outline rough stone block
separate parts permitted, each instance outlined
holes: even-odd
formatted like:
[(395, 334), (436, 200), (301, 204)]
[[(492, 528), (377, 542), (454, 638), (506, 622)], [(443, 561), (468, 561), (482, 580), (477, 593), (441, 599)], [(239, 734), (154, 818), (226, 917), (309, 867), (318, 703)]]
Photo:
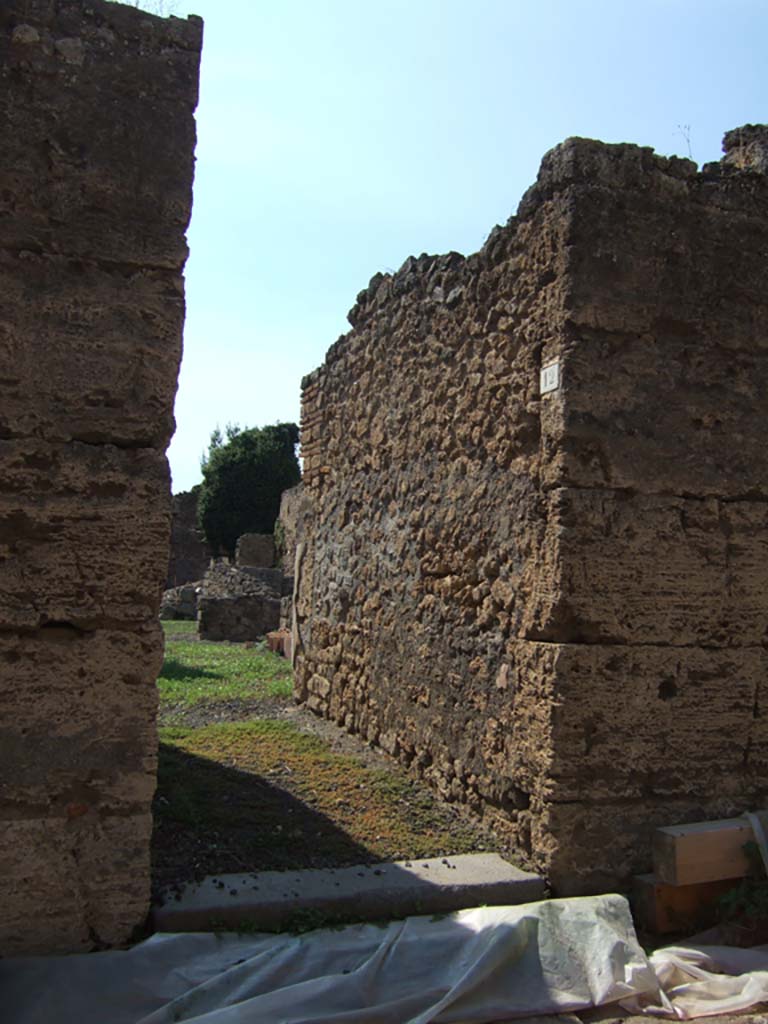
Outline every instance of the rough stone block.
[(749, 758), (758, 745), (754, 733), (756, 699), (768, 671), (768, 655), (762, 647), (731, 649), (705, 649), (697, 647), (607, 646), (592, 644), (558, 645), (554, 669), (555, 676), (551, 758), (548, 772), (557, 801), (657, 800), (662, 807), (667, 800), (718, 798), (736, 800), (745, 786), (744, 772)]
[(5, 668), (0, 681), (0, 802), (33, 807), (38, 815), (44, 813), (61, 818), (116, 811), (135, 813), (148, 807), (154, 793), (157, 755), (154, 719), (157, 705), (156, 678), (162, 663), (162, 642), (159, 624), (153, 621), (139, 633), (113, 630), (84, 631), (57, 625), (29, 633), (0, 632), (0, 663)]
[(211, 553), (197, 524), (197, 507), (199, 492), (199, 485), (188, 492), (181, 492), (173, 496), (172, 507), (171, 548), (166, 589), (179, 587), (186, 583), (201, 581), (210, 565)]
[(1, 933), (4, 955), (68, 953), (124, 944), (143, 927), (149, 908), (149, 843), (152, 826), (151, 814), (147, 811), (127, 816), (75, 817), (68, 819), (42, 817), (6, 820), (3, 824), (3, 839), (0, 843), (0, 874), (3, 879), (3, 917)]
[[(51, 4), (40, 0), (24, 3), (14, 0), (0, 11), (0, 65), (6, 91), (12, 86), (17, 101), (6, 106), (1, 130), (4, 156), (0, 179), (0, 248), (33, 253), (44, 252), (113, 263), (128, 269), (165, 267), (178, 272), (188, 255), (184, 235), (189, 218), (195, 137), (193, 112), (197, 102), (197, 79), (202, 33), (202, 20), (161, 19), (100, 0)], [(32, 30), (23, 35), (16, 30), (25, 23)]]
[(144, 922), (149, 902), (149, 845), (156, 758), (156, 677), (163, 655), (157, 612), (168, 560), (170, 497), (165, 448), (171, 435), (184, 310), (185, 229), (190, 216), (201, 21), (158, 18), (132, 7), (96, 0), (4, 0), (0, 9), (0, 425), (0, 698), (0, 954), (73, 952), (126, 943)]
[(186, 886), (178, 896), (153, 912), (153, 921), (158, 931), (203, 931), (223, 921), (231, 928), (248, 922), (266, 931), (289, 927), (297, 909), (296, 892), (301, 893), (301, 910), (329, 920), (376, 920), (413, 915), (442, 914), (478, 906), (505, 906), (533, 902), (544, 897), (545, 885), (543, 878), (518, 869), (495, 854), (465, 854), (448, 858), (361, 865), (338, 869), (313, 869), (210, 877)]
[(201, 639), (212, 640), (227, 640), (235, 642), (253, 641), (261, 638), (269, 632), (278, 628), (280, 616), (280, 599), (266, 595), (230, 597), (209, 597), (201, 596), (198, 601), (198, 631)]
[(561, 642), (696, 645), (710, 647), (758, 645), (768, 634), (768, 593), (763, 582), (768, 576), (768, 503), (634, 494), (613, 491), (568, 488), (550, 492), (545, 549), (551, 551), (557, 601), (543, 607), (531, 633)]
[[(0, 437), (32, 437), (55, 441), (165, 448), (174, 429), (173, 410), (184, 316), (183, 282), (176, 274), (151, 268), (103, 266), (62, 255), (0, 251), (0, 285), (4, 299), (0, 338), (0, 371), (4, 396), (0, 411)], [(34, 347), (23, 344), (27, 337), (35, 337)], [(45, 352), (45, 370), (42, 374), (40, 352)]]
[(281, 533), (281, 542), (279, 546), (279, 564), (286, 574), (292, 576), (294, 572), (297, 547), (303, 536), (303, 522), (308, 513), (309, 499), (305, 492), (304, 486), (300, 483), (295, 487), (283, 492), (281, 498), (280, 511), (276, 527)]
[(241, 568), (247, 567), (270, 568), (275, 565), (275, 537), (271, 534), (258, 534), (253, 533), (241, 535), (238, 539), (236, 547), (235, 560), (236, 565)]
[[(765, 281), (768, 240), (768, 177), (760, 174), (695, 175), (695, 166), (687, 161), (666, 161), (634, 146), (601, 147), (588, 140), (569, 140), (542, 170), (546, 193), (567, 204), (569, 263), (567, 278), (567, 323), (546, 354), (561, 361), (564, 400), (560, 416), (543, 421), (547, 481), (578, 486), (628, 488), (647, 493), (744, 498), (767, 497), (768, 453), (754, 427), (754, 409), (762, 404), (768, 383), (768, 314)], [(578, 181), (579, 168), (588, 168), (591, 177)]]
[(161, 602), (159, 615), (162, 620), (183, 620), (194, 621), (197, 617), (197, 602), (199, 585), (186, 585), (165, 590)]
[(652, 834), (655, 829), (672, 823), (731, 816), (741, 809), (741, 800), (714, 791), (701, 794), (701, 798), (659, 800), (652, 797), (629, 804), (621, 799), (594, 804), (588, 802), (550, 803), (534, 819), (532, 841), (535, 849), (546, 851), (547, 874), (556, 896), (575, 896), (614, 890), (619, 885), (626, 885), (631, 875), (641, 873), (640, 868), (652, 864)]
[(0, 624), (28, 628), (55, 621), (85, 628), (131, 623), (141, 624), (157, 615), (167, 556), (170, 515), (168, 504), (168, 468), (164, 453), (149, 449), (128, 449), (79, 443), (58, 445), (29, 440), (0, 442)]

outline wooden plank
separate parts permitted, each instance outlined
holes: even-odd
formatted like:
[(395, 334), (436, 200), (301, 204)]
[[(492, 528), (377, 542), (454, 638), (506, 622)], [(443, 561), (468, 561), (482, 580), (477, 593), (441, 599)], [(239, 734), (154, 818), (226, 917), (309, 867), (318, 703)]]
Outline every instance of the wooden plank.
[(654, 874), (634, 876), (632, 890), (632, 905), (635, 922), (639, 929), (658, 935), (683, 932), (691, 933), (716, 923), (719, 898), (739, 884), (738, 878), (680, 886), (669, 885), (660, 881)]
[(669, 885), (682, 886), (733, 878), (742, 877), (749, 873), (751, 865), (744, 851), (744, 844), (754, 840), (752, 828), (744, 817), (680, 825), (657, 829), (653, 838), (653, 861), (655, 874), (660, 881)]

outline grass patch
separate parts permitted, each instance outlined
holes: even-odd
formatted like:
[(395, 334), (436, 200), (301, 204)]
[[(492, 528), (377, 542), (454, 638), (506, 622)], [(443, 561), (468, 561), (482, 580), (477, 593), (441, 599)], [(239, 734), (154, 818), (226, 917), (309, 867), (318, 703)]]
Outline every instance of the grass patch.
[(158, 682), (161, 707), (160, 751), (153, 842), (154, 895), (207, 875), (242, 872), (344, 866), (388, 860), (418, 859), (496, 848), (494, 841), (397, 766), (382, 768), (365, 757), (334, 752), (326, 741), (283, 718), (293, 688), (290, 664), (261, 645), (214, 643), (184, 637), (194, 632), (195, 623), (163, 622), (169, 640), (163, 670)]
[(177, 635), (195, 634), (197, 629), (197, 622), (190, 620), (161, 620), (161, 624), (164, 632), (167, 636), (173, 637)]
[(292, 686), (292, 674), (289, 662), (260, 644), (250, 647), (178, 639), (167, 647), (164, 665), (158, 680), (158, 687), (161, 705), (188, 706), (203, 702), (262, 699), (266, 697), (290, 698)]
[(272, 870), (351, 865), (382, 860), (417, 858), (470, 852), (483, 847), (479, 833), (450, 808), (437, 802), (429, 791), (397, 767), (387, 770), (370, 767), (354, 757), (333, 752), (320, 738), (302, 732), (286, 721), (261, 720), (211, 725), (196, 729), (161, 728), (155, 841), (155, 876), (160, 885), (218, 872)]

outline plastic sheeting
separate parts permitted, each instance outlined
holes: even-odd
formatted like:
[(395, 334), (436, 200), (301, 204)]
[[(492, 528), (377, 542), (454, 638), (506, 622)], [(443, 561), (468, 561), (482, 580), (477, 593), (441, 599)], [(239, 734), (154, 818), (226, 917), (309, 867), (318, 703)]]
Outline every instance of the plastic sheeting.
[(0, 989), (9, 1024), (38, 1024), (67, 1021), (79, 1024), (157, 1024), (180, 1021), (213, 1024), (409, 1024), (492, 1021), (515, 1015), (563, 1012), (657, 991), (656, 979), (636, 939), (626, 901), (616, 895), (463, 911), (444, 918), (414, 917), (382, 927), (364, 925), (314, 932), (303, 936), (157, 935), (129, 951), (0, 962)]
[(679, 1019), (687, 1019), (741, 1012), (760, 1003), (768, 1002), (768, 949), (761, 947), (747, 949), (717, 946), (692, 946), (668, 947), (657, 951), (649, 958), (659, 983), (659, 995), (654, 999), (647, 994), (623, 1001), (622, 1006), (632, 1012)]
[[(4, 1024), (162, 1024), (181, 1021), (204, 1024), (480, 1024), (531, 1015), (564, 1013), (619, 1002), (634, 1011), (684, 1017), (694, 1008), (724, 1013), (722, 999), (730, 1000), (728, 1009), (743, 1008), (745, 999), (768, 997), (768, 976), (734, 984), (713, 974), (715, 956), (672, 948), (648, 960), (636, 940), (628, 905), (623, 898), (614, 895), (467, 910), (442, 918), (416, 917), (384, 926), (362, 925), (323, 930), (296, 937), (265, 935), (251, 937), (207, 934), (157, 935), (130, 950), (61, 957), (29, 957), (0, 961), (0, 1015)], [(705, 993), (713, 978), (725, 989), (714, 999)], [(749, 969), (768, 967), (768, 956), (754, 958)]]

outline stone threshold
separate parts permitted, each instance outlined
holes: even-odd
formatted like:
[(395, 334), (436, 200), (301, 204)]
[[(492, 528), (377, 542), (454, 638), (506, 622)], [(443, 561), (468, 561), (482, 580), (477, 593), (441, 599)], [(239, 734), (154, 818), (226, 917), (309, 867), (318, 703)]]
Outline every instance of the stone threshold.
[(246, 928), (250, 931), (303, 930), (337, 922), (389, 920), (413, 915), (442, 914), (484, 905), (495, 906), (519, 904), (539, 900), (545, 897), (545, 879), (517, 868), (496, 854), (480, 853), (422, 860), (389, 862), (336, 869), (311, 869), (294, 871), (224, 874), (189, 884), (152, 909), (152, 923), (155, 931), (173, 932), (221, 930)]

